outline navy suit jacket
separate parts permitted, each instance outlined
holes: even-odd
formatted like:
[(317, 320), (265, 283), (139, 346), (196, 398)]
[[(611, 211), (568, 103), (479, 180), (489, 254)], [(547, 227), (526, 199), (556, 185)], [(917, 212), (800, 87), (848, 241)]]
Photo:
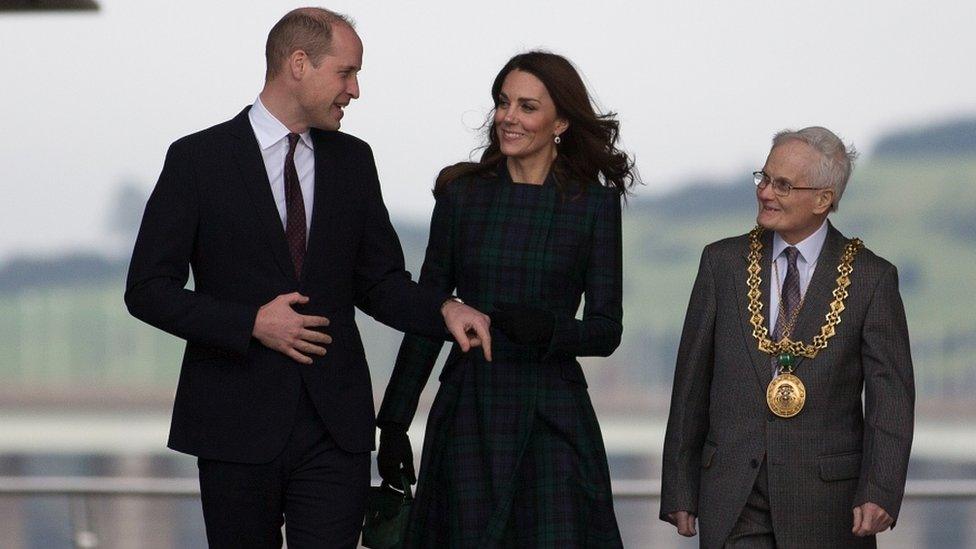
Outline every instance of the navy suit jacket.
[[(447, 294), (415, 285), (405, 270), (402, 250), (383, 202), (372, 153), (366, 142), (339, 132), (311, 130), (315, 162), (315, 196), (303, 273), (296, 276), (259, 148), (245, 109), (232, 120), (180, 139), (170, 146), (160, 178), (147, 204), (129, 269), (125, 300), (133, 316), (187, 341), (174, 407), (169, 443), (171, 449), (210, 459), (248, 463), (270, 462), (283, 448), (291, 428), (303, 384), (339, 447), (352, 452), (370, 451), (374, 445), (374, 413), (371, 384), (362, 343), (354, 318), (354, 307), (399, 330), (441, 337), (447, 335), (439, 311)], [(258, 308), (278, 295), (297, 291), (311, 298), (298, 312), (329, 317), (331, 325), (324, 329), (334, 340), (324, 357), (313, 357), (313, 365), (304, 365), (264, 346), (251, 336)], [(194, 288), (186, 288), (191, 268)]]

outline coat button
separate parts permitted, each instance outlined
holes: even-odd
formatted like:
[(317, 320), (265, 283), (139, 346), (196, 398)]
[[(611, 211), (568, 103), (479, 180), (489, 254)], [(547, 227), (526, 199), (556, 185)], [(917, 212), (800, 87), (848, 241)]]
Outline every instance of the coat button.
[(758, 468), (759, 466), (759, 462), (757, 459), (753, 458), (750, 462), (750, 466), (754, 469)]

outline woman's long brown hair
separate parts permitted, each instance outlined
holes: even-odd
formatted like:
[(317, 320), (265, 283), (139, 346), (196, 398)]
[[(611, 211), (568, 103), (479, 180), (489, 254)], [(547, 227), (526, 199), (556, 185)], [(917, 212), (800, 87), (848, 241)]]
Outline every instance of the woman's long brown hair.
[[(594, 109), (588, 92), (578, 72), (567, 59), (559, 55), (542, 51), (530, 51), (511, 58), (497, 75), (491, 89), (493, 103), (497, 109), (502, 85), (507, 75), (514, 70), (524, 71), (537, 77), (545, 86), (556, 107), (557, 115), (569, 121), (569, 128), (560, 136), (561, 140), (553, 167), (557, 186), (564, 194), (577, 194), (586, 186), (594, 183), (616, 188), (622, 195), (639, 180), (632, 158), (617, 147), (619, 124), (614, 113), (599, 114)], [(479, 162), (464, 162), (445, 167), (436, 178), (434, 195), (440, 194), (449, 182), (465, 176), (492, 172), (505, 157), (501, 152), (492, 110), (486, 123), (487, 142)]]

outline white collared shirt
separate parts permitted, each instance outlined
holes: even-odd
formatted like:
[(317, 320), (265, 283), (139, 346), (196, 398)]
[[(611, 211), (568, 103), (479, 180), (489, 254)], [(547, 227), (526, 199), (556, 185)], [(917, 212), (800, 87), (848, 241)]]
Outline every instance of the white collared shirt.
[[(249, 111), (248, 116), (261, 151), (271, 189), (283, 227), (287, 227), (287, 213), (284, 176), (284, 165), (289, 147), (287, 136), (290, 132), (287, 127), (269, 112), (258, 97)], [(304, 201), (307, 235), (310, 230), (314, 192), (314, 150), (309, 131), (300, 134), (300, 139), (296, 147), (294, 158)]]
[[(788, 266), (788, 261), (785, 249), (790, 246), (778, 233), (774, 233), (772, 248), (772, 256), (776, 262), (770, 266), (769, 280), (773, 281), (770, 287), (769, 320), (769, 331), (772, 336), (779, 312), (780, 290), (784, 284)], [(828, 225), (825, 219), (821, 226), (812, 234), (800, 242), (794, 245), (799, 252), (797, 263), (801, 296), (804, 296), (813, 274), (827, 234)], [(776, 283), (776, 276), (778, 270), (779, 284)]]

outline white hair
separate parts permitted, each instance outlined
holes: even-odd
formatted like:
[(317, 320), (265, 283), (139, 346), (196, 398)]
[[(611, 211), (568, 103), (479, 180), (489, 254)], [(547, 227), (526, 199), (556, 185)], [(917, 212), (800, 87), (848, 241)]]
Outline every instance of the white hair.
[(854, 161), (857, 157), (858, 153), (853, 145), (846, 146), (838, 136), (824, 127), (812, 126), (796, 131), (788, 129), (780, 131), (773, 137), (772, 144), (773, 149), (791, 140), (801, 141), (811, 146), (820, 153), (821, 160), (817, 168), (810, 174), (811, 186), (819, 188), (827, 188), (832, 189), (834, 194), (831, 211), (836, 212), (853, 168)]

